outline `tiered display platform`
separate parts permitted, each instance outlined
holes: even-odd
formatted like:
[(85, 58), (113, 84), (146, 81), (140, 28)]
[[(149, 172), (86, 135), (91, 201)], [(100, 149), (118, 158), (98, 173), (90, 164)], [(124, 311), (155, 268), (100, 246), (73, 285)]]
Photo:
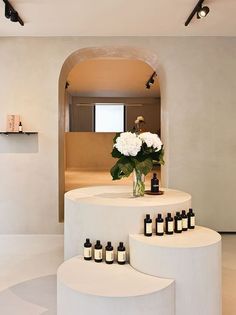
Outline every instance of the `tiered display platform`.
[(90, 238), (93, 243), (98, 239), (104, 244), (107, 240), (112, 242), (114, 246), (118, 246), (118, 242), (123, 241), (128, 247), (128, 235), (131, 233), (143, 233), (143, 220), (147, 212), (152, 216), (156, 216), (159, 212), (165, 216), (168, 211), (174, 213), (183, 209), (188, 209), (191, 205), (191, 196), (184, 192), (168, 189), (161, 189), (165, 191), (164, 195), (156, 196), (145, 195), (144, 197), (136, 198), (132, 197), (132, 188), (125, 186), (98, 186), (78, 189), (70, 191), (65, 194), (65, 229), (64, 233), (65, 237), (65, 259), (68, 259), (79, 254), (82, 255), (83, 251), (83, 244), (86, 238)]
[(221, 238), (219, 234), (207, 228), (199, 227), (180, 234), (147, 237), (143, 236), (143, 219), (148, 212), (152, 217), (156, 217), (157, 213), (161, 213), (165, 216), (167, 212), (174, 212), (191, 207), (191, 196), (183, 192), (172, 190), (165, 190), (164, 196), (146, 196), (142, 198), (132, 198), (128, 187), (107, 186), (78, 189), (67, 193), (65, 199), (66, 204), (65, 221), (65, 258), (69, 258), (82, 252), (85, 238), (90, 238), (93, 243), (98, 239), (104, 244), (111, 240), (115, 249), (119, 241), (123, 241), (130, 250), (130, 265), (108, 265), (91, 261), (85, 261), (80, 257), (74, 257), (64, 262), (58, 270), (58, 315), (67, 315), (82, 314), (91, 315), (95, 314), (134, 315), (148, 314), (165, 315), (221, 315)]

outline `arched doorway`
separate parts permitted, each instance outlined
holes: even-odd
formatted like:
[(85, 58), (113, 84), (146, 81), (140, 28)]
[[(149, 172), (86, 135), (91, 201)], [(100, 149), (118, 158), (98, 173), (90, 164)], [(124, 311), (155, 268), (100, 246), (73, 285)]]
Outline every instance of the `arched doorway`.
[(64, 106), (65, 102), (65, 87), (67, 78), (74, 66), (84, 61), (94, 59), (122, 59), (139, 60), (144, 62), (148, 64), (153, 69), (157, 72), (158, 76), (160, 76), (159, 66), (156, 54), (145, 50), (136, 48), (128, 47), (94, 47), (90, 48), (86, 48), (80, 49), (71, 54), (65, 61), (62, 67), (59, 79), (59, 220), (63, 222), (64, 216), (64, 193), (65, 189), (64, 185), (65, 179), (64, 181), (65, 159), (65, 140), (64, 136), (65, 126), (65, 110)]

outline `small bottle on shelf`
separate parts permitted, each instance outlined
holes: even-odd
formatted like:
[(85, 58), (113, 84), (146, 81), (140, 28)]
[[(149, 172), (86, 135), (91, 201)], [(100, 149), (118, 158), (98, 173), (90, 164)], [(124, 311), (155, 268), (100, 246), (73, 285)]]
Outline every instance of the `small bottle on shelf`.
[(182, 233), (182, 217), (180, 213), (181, 212), (176, 212), (176, 216), (174, 218), (174, 227), (175, 233)]
[(187, 231), (188, 229), (188, 218), (185, 210), (182, 210), (182, 229), (183, 231)]
[(118, 264), (121, 264), (122, 265), (126, 263), (126, 250), (124, 244), (123, 246), (123, 242), (120, 242), (118, 247), (117, 250), (117, 260)]
[(87, 238), (85, 243), (84, 244), (84, 260), (91, 260), (92, 258), (92, 245), (89, 238)]
[(159, 181), (157, 177), (157, 174), (155, 173), (154, 172), (153, 177), (151, 180), (151, 192), (159, 192)]
[(97, 239), (94, 249), (94, 258), (95, 262), (99, 263), (102, 262), (102, 246), (99, 239), (98, 241)]
[(174, 229), (173, 218), (171, 217), (171, 213), (167, 213), (167, 217), (165, 219), (165, 230), (166, 234), (170, 235), (173, 234)]
[(22, 123), (20, 120), (19, 125), (18, 132), (21, 133), (23, 132), (23, 128)]
[(110, 241), (109, 242), (108, 240), (107, 245), (105, 249), (105, 262), (108, 264), (112, 264), (114, 261), (114, 252), (113, 247)]
[(190, 229), (194, 229), (195, 227), (195, 215), (192, 208), (190, 208), (188, 214), (187, 213), (188, 219), (188, 228)]
[(144, 220), (144, 235), (149, 237), (152, 236), (152, 219), (150, 218), (150, 214), (146, 214), (146, 218)]
[(157, 218), (156, 219), (156, 235), (161, 236), (165, 235), (164, 234), (164, 221), (162, 217), (162, 214), (158, 214)]

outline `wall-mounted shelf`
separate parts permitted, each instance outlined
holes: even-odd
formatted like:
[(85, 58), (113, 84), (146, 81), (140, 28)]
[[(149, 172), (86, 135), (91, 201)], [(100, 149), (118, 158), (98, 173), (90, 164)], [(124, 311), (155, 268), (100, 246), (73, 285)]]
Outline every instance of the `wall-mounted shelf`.
[(38, 132), (27, 131), (21, 132), (13, 132), (1, 131), (0, 134), (5, 135), (27, 135), (38, 134)]

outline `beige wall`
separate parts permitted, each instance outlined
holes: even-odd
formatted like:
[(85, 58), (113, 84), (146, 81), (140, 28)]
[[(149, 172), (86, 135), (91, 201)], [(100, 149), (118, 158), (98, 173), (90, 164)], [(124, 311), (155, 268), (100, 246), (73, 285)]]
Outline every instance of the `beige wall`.
[(235, 209), (236, 199), (235, 189), (236, 185), (236, 148), (235, 144), (236, 124), (236, 82), (235, 78), (236, 68), (236, 38), (212, 37), (114, 37), (22, 38), (0, 38), (0, 129), (5, 130), (6, 114), (21, 114), (25, 129), (39, 131), (38, 137), (27, 138), (28, 143), (23, 137), (8, 137), (0, 136), (0, 206), (1, 218), (0, 233), (61, 233), (62, 227), (58, 221), (58, 80), (63, 63), (69, 55), (80, 48), (89, 47), (112, 46), (120, 47), (125, 46), (150, 50), (160, 79), (162, 102), (162, 136), (166, 149), (166, 166), (164, 170), (166, 184), (171, 187), (182, 189), (193, 195), (193, 205), (196, 210), (199, 224), (222, 230), (236, 230), (236, 213)]
[(105, 133), (83, 132), (70, 132), (66, 134), (66, 154), (67, 168), (70, 168), (86, 170), (105, 170), (109, 171), (112, 166), (114, 165), (115, 161), (111, 156), (113, 140), (115, 133)]

